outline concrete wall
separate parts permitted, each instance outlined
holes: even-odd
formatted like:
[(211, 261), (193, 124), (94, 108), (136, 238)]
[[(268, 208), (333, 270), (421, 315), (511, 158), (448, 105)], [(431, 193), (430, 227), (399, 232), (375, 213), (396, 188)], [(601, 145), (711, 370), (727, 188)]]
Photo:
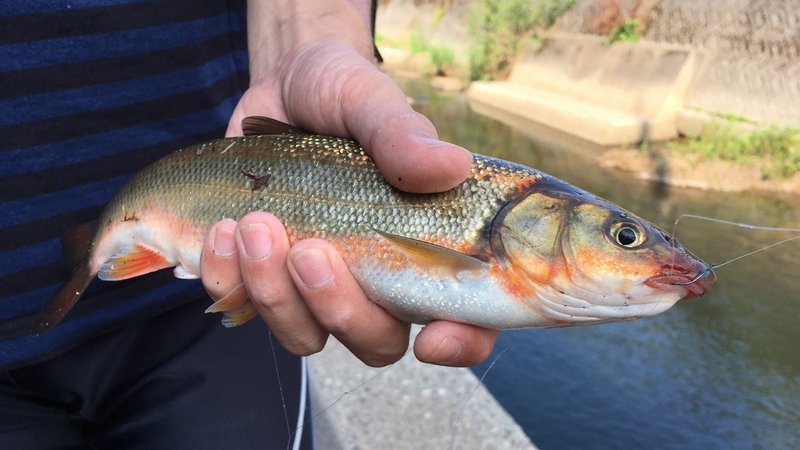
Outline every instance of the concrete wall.
[[(647, 2), (650, 7), (646, 13), (644, 38), (656, 42), (689, 46), (707, 55), (708, 62), (688, 90), (685, 104), (687, 108), (725, 116), (733, 114), (755, 121), (800, 126), (800, 0), (719, 0), (711, 1), (655, 0)], [(562, 32), (579, 33), (592, 33), (592, 18), (602, 0), (581, 0), (576, 7), (557, 22), (555, 28)]]
[(685, 46), (647, 42), (606, 44), (601, 36), (555, 33), (547, 35), (541, 49), (525, 51), (517, 61), (508, 80), (503, 82), (474, 82), (469, 91), (470, 100), (484, 103), (493, 107), (510, 109), (529, 119), (578, 136), (601, 145), (614, 145), (634, 143), (644, 140), (661, 140), (677, 137), (677, 118), (683, 106), (684, 98), (700, 62), (698, 53)]

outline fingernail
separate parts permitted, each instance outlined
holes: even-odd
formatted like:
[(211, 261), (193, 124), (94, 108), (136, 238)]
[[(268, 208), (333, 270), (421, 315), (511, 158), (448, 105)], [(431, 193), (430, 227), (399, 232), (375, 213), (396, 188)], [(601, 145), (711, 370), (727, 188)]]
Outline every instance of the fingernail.
[(272, 247), (272, 234), (270, 228), (264, 223), (255, 222), (239, 226), (239, 231), (244, 248), (247, 257), (253, 259), (260, 259), (269, 255)]
[(464, 345), (460, 340), (451, 336), (449, 336), (443, 339), (432, 355), (430, 359), (433, 362), (442, 363), (442, 364), (454, 361), (461, 357), (464, 351)]
[(235, 224), (223, 222), (218, 224), (215, 230), (213, 244), (213, 253), (218, 256), (229, 256), (233, 254), (235, 250)]
[(325, 252), (321, 249), (310, 248), (290, 255), (292, 266), (304, 285), (311, 289), (318, 289), (323, 288), (331, 284), (334, 278), (331, 264)]
[(422, 145), (431, 147), (444, 145), (444, 143), (440, 140), (435, 138), (419, 136), (414, 139), (418, 142), (418, 143)]
[(469, 156), (471, 160), (472, 155), (469, 151), (459, 146), (446, 142), (434, 137), (420, 135), (415, 138), (418, 144), (433, 149), (441, 151), (457, 152), (461, 152)]

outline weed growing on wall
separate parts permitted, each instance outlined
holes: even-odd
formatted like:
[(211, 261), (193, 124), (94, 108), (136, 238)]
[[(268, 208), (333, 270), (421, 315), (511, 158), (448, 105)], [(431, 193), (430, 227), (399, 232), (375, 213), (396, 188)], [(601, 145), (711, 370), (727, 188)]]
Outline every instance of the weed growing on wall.
[(471, 5), (469, 16), (469, 28), (473, 38), (469, 58), (471, 79), (490, 79), (501, 78), (507, 75), (514, 60), (523, 44), (535, 37), (537, 30), (552, 25), (556, 19), (575, 5), (576, 0), (478, 0)]

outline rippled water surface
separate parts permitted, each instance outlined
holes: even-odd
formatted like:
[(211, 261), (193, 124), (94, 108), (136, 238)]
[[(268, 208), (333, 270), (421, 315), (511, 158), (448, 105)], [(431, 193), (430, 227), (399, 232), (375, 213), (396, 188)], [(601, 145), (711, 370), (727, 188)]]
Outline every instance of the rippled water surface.
[[(680, 304), (660, 316), (632, 322), (585, 327), (504, 332), (500, 337), (494, 354), (503, 352), (483, 381), (541, 449), (582, 448), (800, 448), (800, 241), (744, 259), (719, 270), (717, 287), (705, 298)], [(759, 194), (726, 194), (676, 188), (634, 180), (628, 175), (599, 168), (595, 162), (601, 151), (589, 145), (515, 120), (496, 112), (487, 112), (501, 121), (474, 112), (462, 97), (437, 96), (421, 83), (408, 82), (405, 89), (416, 102), (416, 108), (433, 120), (443, 138), (475, 151), (530, 165), (608, 199), (669, 230), (679, 214), (694, 214), (772, 226), (800, 226), (800, 199)], [(676, 233), (685, 246), (708, 262), (718, 263), (789, 236), (744, 230), (687, 220), (681, 222)], [(489, 363), (474, 369), (481, 377)]]

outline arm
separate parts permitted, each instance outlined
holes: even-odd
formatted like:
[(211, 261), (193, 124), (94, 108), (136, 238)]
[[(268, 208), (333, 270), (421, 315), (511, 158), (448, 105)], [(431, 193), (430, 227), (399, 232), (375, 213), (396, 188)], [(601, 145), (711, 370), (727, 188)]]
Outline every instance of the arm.
[[(472, 156), (465, 149), (439, 141), (433, 126), (425, 117), (413, 111), (400, 88), (374, 65), (370, 25), (370, 1), (342, 0), (324, 1), (302, 0), (250, 1), (248, 5), (248, 32), (251, 85), (235, 109), (227, 134), (239, 135), (241, 118), (255, 114), (273, 117), (321, 134), (354, 137), (363, 145), (389, 182), (401, 189), (416, 192), (433, 192), (449, 189), (468, 176)], [(370, 366), (390, 364), (404, 355), (408, 340), (408, 325), (397, 320), (366, 298), (333, 246), (317, 239), (298, 242), (290, 249), (283, 225), (268, 213), (251, 213), (238, 222), (222, 221), (212, 229), (203, 251), (201, 267), (203, 282), (213, 299), (219, 298), (243, 281), (261, 316), (284, 347), (295, 354), (311, 354), (320, 350), (330, 332)], [(452, 365), (473, 365), (483, 360), (490, 352), (497, 332), (462, 324), (440, 321), (428, 325), (415, 339), (415, 353), (421, 361)]]

